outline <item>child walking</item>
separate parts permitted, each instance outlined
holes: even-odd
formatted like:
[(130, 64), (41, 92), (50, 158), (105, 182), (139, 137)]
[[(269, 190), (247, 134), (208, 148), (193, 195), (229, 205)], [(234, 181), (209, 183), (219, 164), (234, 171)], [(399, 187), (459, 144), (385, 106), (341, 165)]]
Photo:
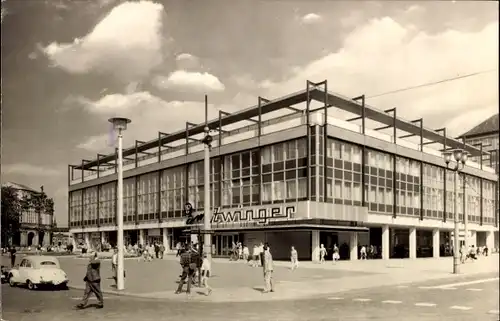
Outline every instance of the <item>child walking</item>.
[(212, 288), (208, 285), (208, 280), (211, 274), (211, 266), (206, 254), (205, 253), (203, 260), (201, 269), (202, 281), (201, 279), (202, 283), (201, 286), (205, 287), (207, 290), (206, 296), (207, 294), (207, 296), (211, 294), (212, 292)]

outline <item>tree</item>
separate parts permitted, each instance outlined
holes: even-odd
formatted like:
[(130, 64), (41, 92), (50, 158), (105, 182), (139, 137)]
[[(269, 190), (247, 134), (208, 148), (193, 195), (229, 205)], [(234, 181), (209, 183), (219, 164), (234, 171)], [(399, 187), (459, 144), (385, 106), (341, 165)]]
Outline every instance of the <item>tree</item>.
[(6, 241), (11, 240), (15, 233), (19, 232), (21, 220), (21, 215), (22, 211), (21, 202), (18, 196), (17, 190), (9, 186), (4, 186), (6, 187), (1, 187), (1, 230), (3, 242), (4, 245)]

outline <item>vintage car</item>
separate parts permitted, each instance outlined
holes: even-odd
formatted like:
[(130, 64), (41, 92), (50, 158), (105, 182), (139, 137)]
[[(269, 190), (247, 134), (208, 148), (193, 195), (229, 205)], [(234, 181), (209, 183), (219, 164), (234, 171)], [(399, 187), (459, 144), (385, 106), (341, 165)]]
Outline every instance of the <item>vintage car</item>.
[(27, 256), (23, 257), (19, 265), (10, 270), (8, 276), (9, 284), (13, 287), (17, 285), (26, 285), (31, 291), (42, 286), (55, 286), (65, 288), (67, 287), (68, 279), (66, 274), (60, 267), (59, 261), (56, 257), (48, 256), (37, 255), (33, 256)]

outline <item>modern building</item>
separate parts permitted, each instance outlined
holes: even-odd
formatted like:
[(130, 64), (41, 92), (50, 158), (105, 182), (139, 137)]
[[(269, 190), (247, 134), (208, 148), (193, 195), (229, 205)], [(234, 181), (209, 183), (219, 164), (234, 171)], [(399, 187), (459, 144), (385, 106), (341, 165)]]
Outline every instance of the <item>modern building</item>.
[[(20, 230), (13, 237), (11, 241), (14, 245), (25, 247), (29, 246), (46, 245), (51, 244), (52, 231), (55, 222), (53, 214), (53, 211), (50, 210), (50, 206), (41, 206), (39, 210), (37, 208), (34, 203), (28, 203), (28, 205), (22, 209), (20, 225)], [(24, 199), (34, 199), (44, 194), (43, 188), (39, 191), (18, 183), (11, 182), (7, 182), (1, 186), (4, 187), (10, 187), (16, 190), (18, 198), (21, 202)], [(44, 200), (50, 202), (47, 198), (41, 198)]]
[[(363, 96), (352, 99), (328, 92), (326, 81), (318, 83), (307, 82), (307, 89), (270, 101), (259, 97), (256, 106), (230, 114), (220, 111), (219, 118), (207, 122), (214, 138), (211, 154), (211, 194), (214, 255), (227, 256), (233, 242), (240, 240), (251, 248), (255, 243), (268, 242), (276, 259), (288, 259), (291, 244), (297, 248), (300, 258), (317, 260), (320, 243), (330, 250), (336, 243), (340, 248), (342, 258), (358, 259), (359, 245), (373, 245), (381, 249), (381, 258), (439, 256), (441, 248), (450, 241), (450, 233), (453, 229), (454, 206), (453, 171), (446, 168), (441, 150), (462, 148), (472, 156), (479, 156), (482, 150), (446, 135), (446, 128), (435, 130), (424, 127), (422, 119), (411, 122), (396, 116), (396, 108), (382, 111), (367, 105)], [(124, 207), (125, 243), (162, 241), (172, 248), (185, 237), (186, 221), (182, 211), (186, 202), (190, 202), (198, 212), (203, 212), (204, 200), (203, 144), (201, 140), (205, 124), (186, 123), (185, 129), (168, 134), (160, 132), (157, 138), (147, 142), (136, 141), (135, 146), (124, 149)], [(90, 245), (100, 242), (116, 243), (116, 204), (117, 156), (116, 152), (68, 166), (69, 202), (68, 225), (75, 238)], [(488, 165), (469, 161), (463, 170), (470, 184), (465, 189), (459, 188), (458, 213), (462, 222), (464, 212), (468, 212), (472, 244), (493, 246), (493, 232), (498, 229), (498, 214), (495, 210), (497, 175)], [(330, 116), (341, 111), (353, 114), (352, 118), (345, 120)], [(236, 124), (244, 121), (249, 125), (237, 128)], [(375, 129), (370, 123), (380, 123)]]
[[(499, 146), (500, 133), (499, 128), (499, 113), (490, 117), (459, 137), (468, 144), (478, 147), (483, 150), (489, 152), (489, 155), (483, 155), (483, 162), (496, 170), (497, 174), (500, 173)], [(499, 234), (497, 230), (495, 233), (495, 247), (499, 249)], [(499, 186), (497, 183), (497, 194), (500, 194)], [(474, 161), (479, 162), (479, 157), (475, 157)], [(499, 212), (500, 210), (497, 203), (496, 211)]]

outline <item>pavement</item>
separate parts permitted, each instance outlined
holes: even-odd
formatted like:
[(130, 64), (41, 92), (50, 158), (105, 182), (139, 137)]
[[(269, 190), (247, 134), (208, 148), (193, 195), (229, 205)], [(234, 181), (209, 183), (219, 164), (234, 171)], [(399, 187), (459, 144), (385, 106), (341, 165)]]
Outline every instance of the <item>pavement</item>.
[[(356, 290), (437, 280), (452, 279), (489, 273), (498, 273), (499, 255), (492, 255), (461, 266), (462, 274), (457, 276), (450, 273), (452, 266), (452, 258), (401, 260), (380, 260), (328, 262), (321, 264), (301, 261), (299, 270), (290, 271), (288, 262), (275, 261), (274, 277), (276, 284), (276, 293), (263, 294), (263, 277), (261, 268), (253, 268), (242, 262), (232, 262), (225, 259), (214, 259), (212, 264), (213, 276), (210, 280), (210, 285), (215, 289), (211, 296), (206, 296), (204, 290), (195, 287), (190, 301), (215, 303), (220, 302), (243, 302), (299, 300)], [(124, 291), (117, 291), (112, 280), (110, 260), (103, 260), (101, 270), (103, 293), (153, 299), (178, 301), (182, 302), (186, 300), (186, 294), (174, 295), (180, 269), (177, 257), (168, 254), (164, 259), (147, 262), (137, 259), (125, 259), (125, 268), (127, 276)], [(83, 277), (85, 273), (88, 259), (60, 257), (61, 266), (66, 272), (70, 280), (70, 287), (80, 290), (84, 288)], [(7, 256), (1, 258), (7, 260)]]
[[(103, 320), (158, 320), (211, 321), (229, 319), (244, 321), (274, 321), (295, 320), (300, 321), (333, 320), (385, 320), (390, 321), (443, 320), (486, 321), (499, 319), (499, 291), (498, 273), (489, 273), (470, 276), (463, 275), (452, 280), (446, 278), (406, 285), (388, 285), (344, 292), (311, 299), (253, 302), (235, 302), (230, 304), (223, 302), (198, 302), (183, 296), (185, 301), (155, 300), (106, 294), (104, 309), (96, 309), (91, 305), (88, 309), (82, 310), (73, 309), (81, 297), (82, 291), (73, 290), (61, 291), (31, 291), (21, 288), (11, 288), (7, 285), (2, 285), (3, 301), (3, 319), (9, 321), (22, 321)], [(96, 304), (93, 297), (89, 303)]]

